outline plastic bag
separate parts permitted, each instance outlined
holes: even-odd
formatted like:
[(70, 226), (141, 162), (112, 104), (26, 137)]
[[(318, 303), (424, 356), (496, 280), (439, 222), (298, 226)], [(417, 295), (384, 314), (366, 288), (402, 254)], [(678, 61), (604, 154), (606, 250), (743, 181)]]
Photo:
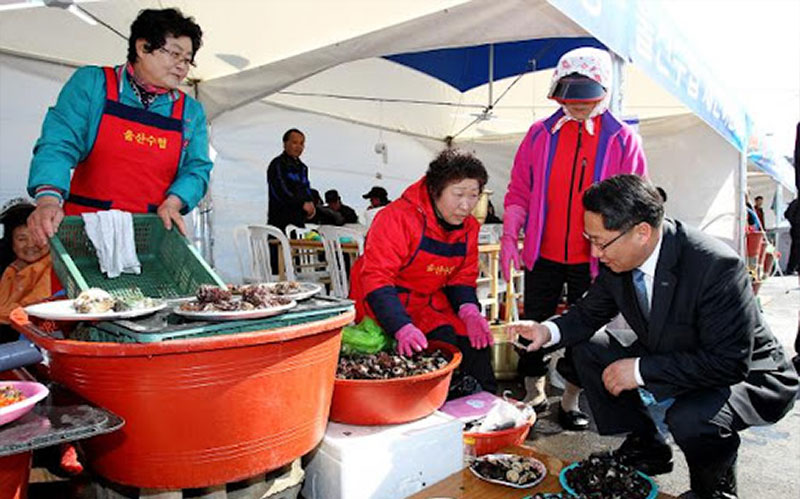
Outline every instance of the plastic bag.
[(533, 409), (526, 405), (521, 409), (506, 400), (496, 403), (486, 415), (477, 431), (483, 433), (518, 427), (528, 422), (533, 414)]
[(342, 331), (342, 353), (347, 354), (357, 353), (364, 354), (374, 354), (386, 349), (390, 342), (380, 326), (372, 319), (368, 317), (357, 325), (346, 326)]

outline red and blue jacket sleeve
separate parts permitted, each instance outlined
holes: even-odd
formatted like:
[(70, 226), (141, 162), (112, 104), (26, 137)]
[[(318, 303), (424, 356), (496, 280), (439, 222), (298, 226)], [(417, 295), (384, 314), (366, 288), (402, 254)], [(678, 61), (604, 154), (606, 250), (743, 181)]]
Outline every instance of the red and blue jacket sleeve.
[(392, 335), (403, 326), (412, 322), (410, 317), (398, 296), (397, 289), (398, 278), (402, 268), (411, 259), (413, 250), (417, 246), (422, 230), (421, 223), (414, 224), (411, 216), (405, 216), (398, 210), (383, 209), (376, 215), (365, 243), (361, 276), (361, 280), (366, 300), (384, 331)]

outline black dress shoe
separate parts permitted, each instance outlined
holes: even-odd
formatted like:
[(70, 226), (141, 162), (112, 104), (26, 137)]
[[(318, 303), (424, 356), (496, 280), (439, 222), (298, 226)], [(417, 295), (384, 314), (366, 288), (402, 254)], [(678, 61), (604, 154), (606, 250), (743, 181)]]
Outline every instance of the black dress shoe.
[(580, 411), (566, 411), (559, 403), (558, 410), (558, 421), (562, 428), (573, 431), (584, 431), (588, 429), (590, 421), (588, 415)]
[(543, 401), (536, 405), (532, 406), (532, 407), (537, 415), (539, 415), (546, 411), (548, 409), (549, 403), (546, 397)]
[(619, 448), (607, 454), (618, 458), (622, 463), (632, 467), (648, 475), (653, 476), (671, 472), (673, 468), (672, 455), (672, 450), (669, 445), (655, 436), (645, 438), (634, 434), (629, 434)]

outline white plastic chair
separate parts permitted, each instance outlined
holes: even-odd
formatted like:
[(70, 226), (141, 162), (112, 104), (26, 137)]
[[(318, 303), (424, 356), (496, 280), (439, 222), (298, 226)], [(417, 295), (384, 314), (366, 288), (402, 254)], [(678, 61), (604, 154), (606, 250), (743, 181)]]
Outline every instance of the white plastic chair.
[[(347, 273), (347, 267), (345, 263), (345, 257), (342, 245), (342, 239), (348, 239), (356, 242), (358, 247), (357, 254), (359, 257), (364, 251), (364, 235), (363, 230), (344, 227), (328, 226), (321, 226), (318, 230), (323, 240), (323, 244), (325, 251), (325, 255), (331, 280), (331, 291), (333, 296), (342, 298), (346, 298), (349, 293), (349, 277)], [(350, 266), (355, 262), (351, 261)]]
[[(295, 248), (293, 252), (293, 262), (295, 265), (295, 275), (298, 280), (311, 282), (328, 283), (330, 276), (327, 263), (320, 260), (321, 251), (314, 249)], [(304, 227), (300, 227), (290, 224), (285, 227), (285, 232), (289, 240), (297, 240), (304, 239), (305, 235), (312, 231), (318, 232), (320, 226), (316, 224), (308, 224)]]
[(319, 227), (317, 224), (305, 224), (305, 227), (299, 227), (292, 224), (288, 224), (285, 229), (285, 234), (288, 239), (301, 239), (308, 233), (312, 231), (318, 231)]
[[(272, 269), (270, 254), (270, 247), (269, 238), (278, 239), (283, 258), (283, 275), (286, 280), (295, 280), (295, 274), (291, 256), (291, 248), (288, 240), (282, 231), (276, 227), (268, 225), (237, 226), (234, 230), (234, 242), (244, 283), (263, 282), (271, 282), (276, 280), (280, 274), (280, 269)], [(247, 256), (249, 260), (249, 274), (245, 274), (245, 264), (242, 257), (242, 245), (247, 249)]]

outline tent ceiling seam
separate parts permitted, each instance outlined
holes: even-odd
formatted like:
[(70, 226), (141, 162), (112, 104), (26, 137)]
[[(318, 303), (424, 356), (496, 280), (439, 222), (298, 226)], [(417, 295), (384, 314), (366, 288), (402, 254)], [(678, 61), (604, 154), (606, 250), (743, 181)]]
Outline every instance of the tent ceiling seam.
[(279, 91), (274, 94), (282, 95), (286, 95), (302, 97), (316, 97), (347, 100), (352, 100), (372, 102), (391, 103), (405, 103), (412, 104), (431, 105), (455, 107), (469, 107), (479, 109), (486, 107), (479, 104), (464, 104), (446, 101), (431, 101), (416, 99), (392, 98), (374, 97), (359, 95), (350, 95), (312, 92)]
[(40, 55), (21, 52), (9, 49), (0, 48), (0, 55), (4, 55), (21, 59), (28, 60), (72, 68), (78, 68), (84, 66), (84, 64), (79, 62), (73, 62)]
[(444, 142), (446, 139), (419, 133), (383, 126), (348, 118), (342, 117), (319, 111), (311, 110), (280, 103), (259, 100), (258, 103), (267, 106), (272, 106), (287, 110), (296, 111), (322, 116), (336, 120), (380, 130), (388, 131), (407, 136), (440, 142)]
[(128, 37), (104, 21), (95, 14), (87, 9), (76, 4), (73, 4), (74, 6), (93, 19), (99, 24), (117, 35), (124, 40), (128, 41)]

